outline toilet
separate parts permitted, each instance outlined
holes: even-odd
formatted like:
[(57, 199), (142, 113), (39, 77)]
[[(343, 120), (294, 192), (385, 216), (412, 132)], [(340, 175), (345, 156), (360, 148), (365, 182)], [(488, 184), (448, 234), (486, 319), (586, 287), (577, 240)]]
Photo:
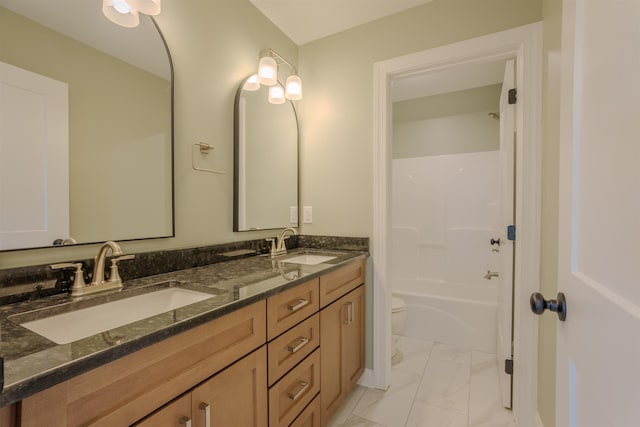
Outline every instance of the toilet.
[[(392, 297), (392, 334), (395, 335), (401, 332), (405, 325), (407, 320), (406, 305), (404, 301), (400, 298), (396, 297)], [(402, 359), (402, 355), (397, 349), (394, 336), (392, 339), (392, 363), (396, 363)]]

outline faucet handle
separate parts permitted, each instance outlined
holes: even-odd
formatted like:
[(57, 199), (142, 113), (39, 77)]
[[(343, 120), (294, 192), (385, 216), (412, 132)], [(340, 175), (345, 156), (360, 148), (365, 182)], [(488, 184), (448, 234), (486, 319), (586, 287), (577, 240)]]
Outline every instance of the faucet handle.
[(276, 239), (278, 238), (267, 238), (265, 239), (267, 242), (271, 242), (271, 247), (270, 252), (272, 256), (276, 253)]
[(81, 263), (59, 263), (50, 265), (50, 268), (54, 270), (63, 269), (75, 268), (76, 269), (72, 287), (71, 288), (71, 295), (74, 296), (79, 295), (82, 291), (86, 284), (84, 277), (83, 264)]
[(126, 260), (130, 260), (135, 258), (135, 254), (127, 254), (129, 255), (124, 255), (111, 259), (110, 276), (108, 282), (111, 283), (123, 283), (119, 273), (118, 266), (118, 262)]

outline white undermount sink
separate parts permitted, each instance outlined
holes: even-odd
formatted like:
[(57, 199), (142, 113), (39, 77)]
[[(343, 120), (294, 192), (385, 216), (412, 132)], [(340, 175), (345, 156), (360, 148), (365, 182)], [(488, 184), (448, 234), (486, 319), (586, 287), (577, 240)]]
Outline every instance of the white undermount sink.
[(282, 260), (282, 262), (309, 265), (315, 265), (337, 258), (334, 256), (328, 256), (312, 254), (304, 254)]
[(186, 289), (171, 287), (149, 293), (93, 306), (32, 321), (21, 323), (22, 326), (58, 344), (65, 344), (85, 338), (128, 324), (182, 307), (210, 298), (213, 294)]

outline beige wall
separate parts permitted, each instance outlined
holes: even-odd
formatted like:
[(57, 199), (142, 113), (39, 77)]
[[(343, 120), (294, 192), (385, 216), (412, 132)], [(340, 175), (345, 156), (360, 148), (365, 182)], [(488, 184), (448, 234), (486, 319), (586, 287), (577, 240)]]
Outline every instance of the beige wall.
[(358, 236), (372, 236), (373, 170), (373, 64), (379, 61), (491, 33), (541, 20), (541, 0), (436, 0), (422, 6), (331, 36), (300, 46), (300, 73), (305, 85), (305, 99), (300, 104), (301, 118), (302, 205), (313, 206), (314, 223), (301, 227), (304, 234), (330, 234)]
[(392, 108), (393, 112), (392, 158), (403, 158), (499, 150), (499, 121), (491, 117), (488, 113), (498, 113), (502, 84), (497, 84), (464, 90), (394, 102)]
[[(270, 236), (273, 232), (232, 233), (233, 167), (233, 103), (236, 90), (241, 81), (256, 70), (260, 51), (269, 46), (297, 65), (297, 46), (260, 13), (248, 0), (164, 0), (162, 13), (156, 19), (165, 36), (173, 57), (175, 72), (175, 166), (176, 238), (122, 243), (123, 249), (128, 252), (136, 252), (207, 245)], [(26, 265), (48, 263), (95, 256), (96, 245), (78, 247), (46, 249), (0, 253), (0, 269)], [(226, 171), (226, 175), (217, 175), (191, 170), (191, 149), (193, 142), (202, 141), (216, 146), (210, 161), (212, 168)]]
[(502, 84), (497, 84), (435, 95), (428, 96), (402, 101), (393, 102), (393, 123), (397, 123), (421, 120), (430, 118), (450, 116), (488, 110), (498, 112), (501, 92)]

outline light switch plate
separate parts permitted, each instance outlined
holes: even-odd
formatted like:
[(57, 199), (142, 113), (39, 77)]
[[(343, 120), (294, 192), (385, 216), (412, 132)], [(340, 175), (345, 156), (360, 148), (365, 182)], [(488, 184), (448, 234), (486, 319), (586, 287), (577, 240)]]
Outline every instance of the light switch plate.
[(298, 224), (298, 207), (296, 206), (290, 206), (290, 224), (293, 225), (297, 226)]
[(303, 209), (303, 223), (307, 224), (311, 224), (313, 221), (312, 210), (312, 206), (304, 206)]

